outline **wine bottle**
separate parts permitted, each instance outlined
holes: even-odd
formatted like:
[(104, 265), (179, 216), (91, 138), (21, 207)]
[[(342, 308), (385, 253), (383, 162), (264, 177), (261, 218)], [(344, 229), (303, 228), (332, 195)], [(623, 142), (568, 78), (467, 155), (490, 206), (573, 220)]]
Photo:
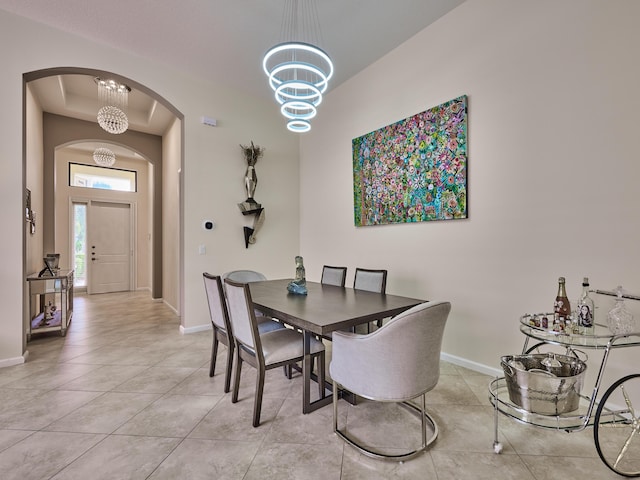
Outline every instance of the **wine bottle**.
[(554, 330), (561, 331), (565, 330), (567, 320), (569, 320), (571, 311), (570, 303), (566, 294), (565, 281), (565, 277), (559, 277), (558, 282), (558, 290), (554, 305)]
[(582, 293), (577, 303), (576, 314), (579, 333), (583, 335), (593, 335), (595, 326), (594, 319), (595, 309), (594, 302), (589, 295), (589, 281), (587, 277), (584, 277), (582, 284)]

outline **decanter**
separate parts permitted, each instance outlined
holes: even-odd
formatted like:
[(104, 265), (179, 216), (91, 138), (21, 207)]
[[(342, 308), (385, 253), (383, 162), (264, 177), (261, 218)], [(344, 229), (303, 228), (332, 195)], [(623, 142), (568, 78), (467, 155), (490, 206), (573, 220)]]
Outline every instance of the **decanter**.
[(623, 290), (621, 286), (617, 286), (616, 291), (617, 297), (615, 306), (608, 312), (607, 319), (607, 323), (610, 331), (615, 335), (624, 335), (635, 331), (636, 327), (633, 315), (626, 309), (622, 295), (623, 295)]

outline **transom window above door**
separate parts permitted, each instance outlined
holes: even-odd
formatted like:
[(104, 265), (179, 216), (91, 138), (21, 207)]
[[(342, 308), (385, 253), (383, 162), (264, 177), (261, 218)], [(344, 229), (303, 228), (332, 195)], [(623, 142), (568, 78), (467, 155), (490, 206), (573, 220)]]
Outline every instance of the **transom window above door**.
[(137, 192), (137, 172), (134, 171), (74, 163), (69, 162), (69, 186), (99, 189), (112, 190), (116, 191), (133, 192)]

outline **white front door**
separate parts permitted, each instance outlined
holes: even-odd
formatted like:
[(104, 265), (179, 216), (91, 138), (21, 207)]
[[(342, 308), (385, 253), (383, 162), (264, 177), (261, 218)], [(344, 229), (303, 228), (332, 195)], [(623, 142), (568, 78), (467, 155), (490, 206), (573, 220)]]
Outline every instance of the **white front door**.
[(95, 201), (89, 203), (87, 222), (87, 249), (89, 278), (87, 288), (88, 294), (117, 292), (130, 290), (132, 282), (132, 270), (133, 244), (131, 236), (132, 228), (132, 222), (131, 205), (127, 203), (115, 203)]

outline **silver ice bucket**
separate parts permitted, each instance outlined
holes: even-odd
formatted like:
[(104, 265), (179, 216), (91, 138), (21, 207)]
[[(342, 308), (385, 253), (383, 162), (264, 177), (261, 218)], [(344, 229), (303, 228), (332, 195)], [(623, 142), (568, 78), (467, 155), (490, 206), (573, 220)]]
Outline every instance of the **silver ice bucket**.
[[(511, 402), (530, 412), (545, 415), (558, 415), (576, 410), (579, 406), (580, 394), (587, 366), (585, 362), (576, 357), (554, 354), (530, 354), (528, 355), (509, 355), (501, 357), (501, 364), (504, 372), (509, 395)], [(557, 366), (549, 366), (552, 362)]]

